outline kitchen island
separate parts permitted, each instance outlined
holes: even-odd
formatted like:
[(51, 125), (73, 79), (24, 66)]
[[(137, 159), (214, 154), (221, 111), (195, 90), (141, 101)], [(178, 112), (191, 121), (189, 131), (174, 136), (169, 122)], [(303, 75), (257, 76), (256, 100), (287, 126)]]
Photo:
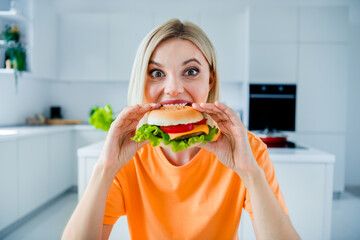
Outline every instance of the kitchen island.
[[(335, 156), (319, 150), (309, 147), (302, 148), (268, 148), (269, 154), (274, 164), (276, 176), (280, 184), (280, 188), (284, 196), (291, 220), (302, 239), (330, 239), (331, 227), (331, 217), (333, 186), (333, 167), (335, 160)], [(78, 149), (78, 191), (80, 199), (90, 179), (93, 168), (100, 155), (104, 142), (103, 141)], [(255, 239), (252, 227), (251, 221), (246, 211), (243, 211), (239, 229), (239, 239)], [(130, 239), (126, 221), (126, 217), (121, 217), (115, 225), (112, 233), (110, 239)]]

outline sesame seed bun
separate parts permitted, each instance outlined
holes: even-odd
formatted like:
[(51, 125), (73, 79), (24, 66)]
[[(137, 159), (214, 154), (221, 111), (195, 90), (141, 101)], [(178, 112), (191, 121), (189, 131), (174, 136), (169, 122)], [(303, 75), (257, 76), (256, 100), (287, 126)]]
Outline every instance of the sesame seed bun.
[(153, 110), (148, 114), (148, 118), (147, 123), (151, 125), (164, 126), (193, 123), (200, 121), (204, 118), (203, 114), (189, 106), (177, 105), (167, 105), (169, 106), (164, 106), (158, 109)]

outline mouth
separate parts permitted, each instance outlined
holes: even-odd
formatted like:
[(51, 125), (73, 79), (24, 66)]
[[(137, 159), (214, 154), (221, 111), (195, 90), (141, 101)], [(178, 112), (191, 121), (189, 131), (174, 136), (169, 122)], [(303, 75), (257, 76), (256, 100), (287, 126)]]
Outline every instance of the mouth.
[(159, 103), (163, 106), (173, 105), (177, 105), (190, 106), (192, 105), (192, 102), (191, 101), (183, 100), (167, 100)]

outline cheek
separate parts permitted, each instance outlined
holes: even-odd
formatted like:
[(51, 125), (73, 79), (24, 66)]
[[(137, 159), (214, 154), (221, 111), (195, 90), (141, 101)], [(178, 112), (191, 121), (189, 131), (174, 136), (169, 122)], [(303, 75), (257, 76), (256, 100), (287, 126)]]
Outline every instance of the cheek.
[(146, 84), (145, 87), (145, 98), (146, 102), (150, 103), (152, 102), (156, 102), (157, 99), (159, 94), (159, 87), (158, 87), (153, 84)]
[(196, 102), (206, 102), (208, 97), (209, 91), (209, 85), (204, 82), (205, 83), (197, 84), (197, 85), (192, 87), (192, 94), (193, 96), (197, 96)]

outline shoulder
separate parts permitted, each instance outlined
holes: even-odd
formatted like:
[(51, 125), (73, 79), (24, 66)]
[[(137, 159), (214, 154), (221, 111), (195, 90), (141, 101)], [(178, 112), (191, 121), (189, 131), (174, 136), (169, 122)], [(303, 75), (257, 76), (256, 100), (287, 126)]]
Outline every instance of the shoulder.
[(248, 137), (249, 141), (252, 151), (254, 157), (260, 166), (264, 168), (269, 164), (271, 163), (271, 160), (268, 152), (267, 145), (255, 134), (249, 131), (248, 132)]
[(255, 134), (253, 132), (247, 131), (248, 139), (251, 147), (253, 151), (256, 150), (262, 150), (267, 148), (267, 145)]

